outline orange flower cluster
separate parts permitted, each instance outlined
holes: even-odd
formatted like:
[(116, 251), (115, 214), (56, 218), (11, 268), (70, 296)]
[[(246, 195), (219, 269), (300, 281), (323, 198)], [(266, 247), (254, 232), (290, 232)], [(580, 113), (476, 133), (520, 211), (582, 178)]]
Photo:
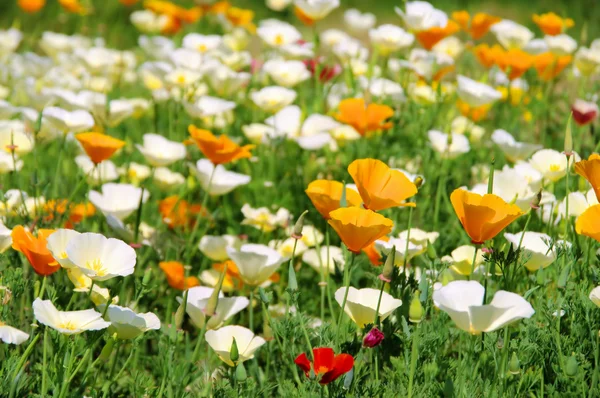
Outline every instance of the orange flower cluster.
[(185, 143), (195, 143), (202, 153), (215, 165), (228, 163), (239, 159), (252, 157), (250, 151), (255, 145), (250, 145), (240, 146), (232, 141), (228, 136), (224, 135), (219, 136), (218, 138), (209, 131), (191, 125), (187, 128), (192, 138)]
[(553, 79), (557, 76), (570, 64), (572, 60), (572, 56), (568, 55), (562, 56), (558, 56), (549, 52), (537, 55), (534, 60), (534, 66), (540, 78), (545, 81), (549, 81)]
[(558, 35), (562, 33), (567, 29), (574, 26), (574, 21), (569, 18), (563, 18), (552, 12), (541, 14), (542, 15), (534, 14), (532, 18), (534, 23), (547, 35)]
[(373, 104), (366, 105), (365, 100), (361, 98), (343, 99), (339, 105), (339, 113), (334, 117), (342, 123), (350, 125), (355, 128), (357, 132), (364, 136), (368, 133), (380, 130), (385, 130), (392, 127), (392, 123), (385, 121), (394, 115), (394, 110), (387, 105)]
[(472, 18), (468, 12), (463, 10), (463, 11), (452, 12), (452, 19), (457, 22), (464, 31), (469, 33), (472, 38), (476, 40), (480, 39), (487, 34), (492, 26), (501, 21), (501, 18), (484, 13), (476, 13)]
[(18, 0), (17, 4), (24, 12), (29, 13), (35, 13), (42, 9), (45, 5), (46, 4), (46, 0)]
[(165, 29), (160, 33), (167, 34), (173, 34), (179, 31), (184, 23), (195, 23), (202, 17), (203, 13), (202, 9), (199, 7), (193, 7), (189, 9), (179, 6), (168, 1), (158, 0), (147, 0), (144, 4), (145, 8), (155, 13), (169, 17), (170, 22)]
[(415, 36), (417, 40), (425, 49), (430, 50), (439, 42), (445, 38), (454, 34), (460, 31), (460, 25), (450, 19), (447, 24), (444, 28), (436, 27), (431, 28), (427, 30), (416, 32)]
[(85, 7), (85, 6), (81, 4), (79, 0), (58, 0), (59, 3), (65, 11), (75, 14), (78, 14), (83, 15), (87, 14), (90, 10)]
[[(376, 240), (382, 238), (391, 231), (393, 224), (391, 220), (375, 212), (393, 207), (410, 206), (416, 206), (411, 203), (405, 203), (406, 199), (417, 193), (417, 187), (400, 171), (391, 169), (384, 163), (375, 159), (360, 159), (351, 163), (348, 170), (358, 188), (359, 195), (346, 187), (346, 200), (349, 207), (340, 208), (340, 201), (344, 187), (341, 183), (334, 181), (317, 180), (311, 183), (306, 191), (313, 204), (338, 234), (348, 249), (355, 254), (370, 247)], [(369, 258), (375, 260), (373, 253), (369, 253)], [(362, 201), (364, 208), (358, 207)]]
[(472, 107), (467, 103), (459, 99), (457, 102), (457, 106), (461, 114), (474, 122), (478, 122), (484, 119), (488, 112), (491, 107), (491, 104), (479, 106), (480, 107)]
[(184, 265), (177, 261), (167, 261), (163, 262), (159, 262), (159, 266), (165, 274), (168, 284), (173, 288), (179, 290), (186, 290), (189, 288), (200, 285), (198, 278), (194, 276), (185, 277), (185, 272)]
[(27, 259), (37, 274), (44, 276), (50, 275), (58, 271), (61, 267), (47, 248), (47, 237), (52, 234), (55, 230), (43, 229), (38, 230), (37, 237), (20, 225), (13, 228), (11, 235), (13, 242), (12, 247), (23, 254)]
[(76, 224), (81, 222), (86, 218), (94, 215), (96, 211), (95, 207), (90, 203), (84, 203), (80, 204), (70, 203), (65, 199), (60, 200), (51, 200), (45, 203), (44, 207), (44, 211), (47, 215), (43, 218), (47, 222), (53, 220), (55, 215), (60, 215), (67, 214), (69, 218), (65, 225), (66, 228), (72, 228)]
[(185, 200), (176, 195), (173, 195), (159, 201), (159, 211), (164, 222), (171, 228), (181, 227), (186, 228), (193, 227), (199, 214), (204, 217), (209, 217), (207, 212), (200, 204), (190, 204)]
[(501, 198), (492, 194), (481, 195), (469, 192), (463, 189), (457, 189), (449, 196), (455, 212), (473, 244), (482, 244), (486, 241), (492, 239), (523, 213), (517, 205), (507, 203)]

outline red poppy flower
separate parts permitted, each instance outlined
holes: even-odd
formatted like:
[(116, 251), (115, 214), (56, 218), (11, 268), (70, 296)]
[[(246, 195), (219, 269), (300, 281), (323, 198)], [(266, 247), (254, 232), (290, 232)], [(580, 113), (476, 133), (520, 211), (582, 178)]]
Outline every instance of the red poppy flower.
[[(352, 356), (348, 354), (341, 354), (335, 355), (333, 348), (314, 348), (313, 350), (314, 362), (312, 363), (312, 367), (316, 376), (319, 380), (320, 384), (325, 385), (335, 380), (342, 375), (350, 371), (354, 364), (354, 360)], [(311, 363), (305, 353), (301, 353), (294, 361), (304, 372), (307, 377), (309, 377), (311, 369)]]

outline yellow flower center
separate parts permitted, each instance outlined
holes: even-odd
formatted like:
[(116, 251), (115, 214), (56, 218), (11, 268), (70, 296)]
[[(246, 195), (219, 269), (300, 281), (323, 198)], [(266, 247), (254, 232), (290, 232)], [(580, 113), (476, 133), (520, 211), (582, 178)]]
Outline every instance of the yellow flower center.
[(77, 329), (76, 325), (75, 325), (70, 321), (67, 322), (59, 324), (59, 328), (69, 330), (73, 330)]
[(284, 39), (282, 35), (280, 34), (278, 34), (275, 36), (274, 43), (279, 46), (283, 45), (284, 41)]
[(203, 53), (207, 51), (208, 49), (208, 47), (204, 44), (200, 44), (197, 49), (198, 49), (198, 51)]
[(183, 75), (179, 75), (177, 78), (177, 83), (181, 84), (185, 84), (186, 80), (185, 76)]
[(59, 254), (59, 259), (64, 259), (68, 258), (68, 256), (66, 252), (64, 251)]
[(551, 164), (550, 167), (550, 171), (555, 172), (559, 171), (560, 169), (560, 165), (556, 164)]
[(96, 275), (101, 277), (106, 275), (106, 271), (103, 266), (103, 264), (100, 259), (96, 259), (91, 262), (87, 262), (86, 264), (87, 268), (91, 269), (91, 270), (95, 271)]

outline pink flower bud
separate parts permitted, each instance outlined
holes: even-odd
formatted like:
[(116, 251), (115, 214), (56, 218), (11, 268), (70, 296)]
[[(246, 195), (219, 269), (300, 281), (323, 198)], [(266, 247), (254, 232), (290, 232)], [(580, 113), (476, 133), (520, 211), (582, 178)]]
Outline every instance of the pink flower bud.
[(384, 338), (384, 334), (376, 327), (373, 327), (367, 334), (364, 338), (363, 341), (363, 347), (372, 348), (378, 346)]
[(598, 106), (593, 102), (589, 102), (579, 99), (577, 99), (572, 106), (573, 118), (577, 124), (581, 126), (586, 125), (592, 122), (597, 118), (598, 114)]

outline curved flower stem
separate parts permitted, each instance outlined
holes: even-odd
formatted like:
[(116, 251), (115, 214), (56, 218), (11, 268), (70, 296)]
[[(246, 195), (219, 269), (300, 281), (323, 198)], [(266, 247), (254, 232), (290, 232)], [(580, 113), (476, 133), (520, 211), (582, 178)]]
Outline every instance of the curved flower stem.
[(38, 295), (38, 298), (43, 299), (43, 296), (45, 291), (47, 276), (44, 276), (42, 280), (42, 285), (40, 291)]
[(253, 306), (254, 300), (254, 288), (251, 288), (249, 298), (249, 326), (250, 330), (254, 332), (254, 310)]
[(44, 328), (43, 349), (43, 358), (42, 375), (42, 379), (41, 396), (44, 397), (46, 396), (47, 387), (46, 383), (47, 373), (47, 346), (48, 342), (47, 339), (48, 327)]
[[(469, 281), (471, 279), (474, 273), (478, 250), (479, 250), (481, 245), (479, 244), (475, 244), (474, 247), (475, 248), (472, 260), (471, 271), (471, 272), (468, 277)], [(487, 283), (487, 278), (484, 274), (484, 276)]]
[(349, 276), (350, 270), (353, 266), (356, 255), (357, 254), (351, 253), (351, 261), (349, 266), (344, 268), (344, 279), (345, 291), (343, 300), (341, 306), (341, 310), (338, 319), (337, 325), (338, 329), (337, 336), (336, 340), (340, 341), (340, 334), (343, 328), (342, 325), (342, 318), (345, 311), (345, 307), (349, 291), (350, 283), (350, 278)]

